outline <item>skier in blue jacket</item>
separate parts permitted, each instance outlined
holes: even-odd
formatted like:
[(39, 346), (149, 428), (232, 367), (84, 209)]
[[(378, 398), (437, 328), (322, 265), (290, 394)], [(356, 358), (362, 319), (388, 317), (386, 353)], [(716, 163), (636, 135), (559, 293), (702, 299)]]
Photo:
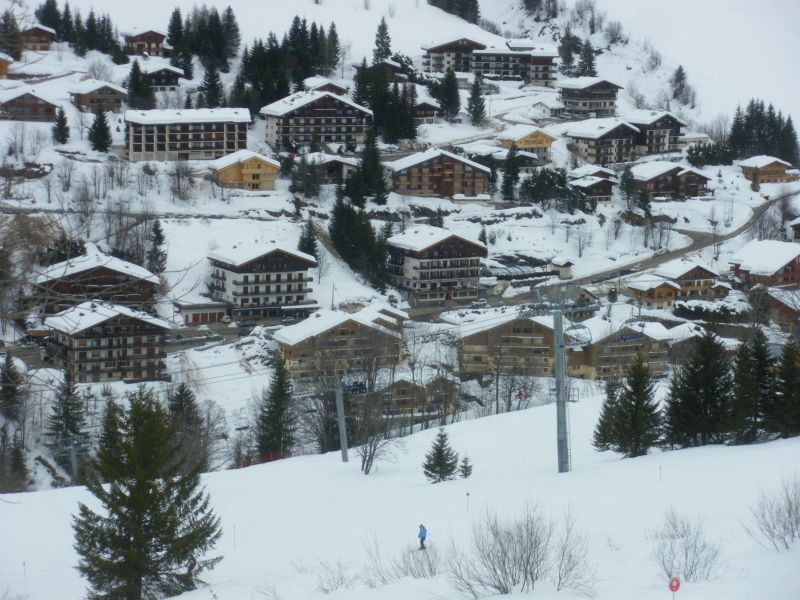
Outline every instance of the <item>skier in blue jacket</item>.
[(419, 528), (419, 532), (418, 537), (420, 541), (420, 549), (425, 549), (425, 545), (424, 543), (426, 539), (427, 535), (427, 531), (424, 525), (420, 523)]

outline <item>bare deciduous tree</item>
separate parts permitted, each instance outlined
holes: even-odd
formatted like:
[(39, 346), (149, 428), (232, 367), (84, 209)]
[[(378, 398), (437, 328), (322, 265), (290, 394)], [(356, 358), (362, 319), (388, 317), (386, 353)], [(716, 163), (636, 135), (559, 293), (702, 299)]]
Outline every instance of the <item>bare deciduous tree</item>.
[(592, 596), (592, 588), (594, 581), (594, 570), (589, 562), (586, 538), (576, 527), (572, 510), (567, 510), (564, 515), (560, 530), (554, 546), (553, 571), (553, 582), (557, 591), (569, 589), (588, 596)]
[(173, 201), (177, 199), (185, 201), (189, 199), (194, 183), (192, 170), (188, 162), (180, 160), (172, 163), (169, 173), (170, 181), (170, 190)]
[(800, 478), (796, 477), (792, 479), (784, 479), (779, 488), (770, 494), (762, 491), (757, 501), (750, 510), (754, 524), (745, 526), (746, 532), (760, 543), (777, 551), (789, 549), (792, 543), (800, 539)]
[(87, 69), (87, 73), (91, 78), (102, 81), (111, 81), (112, 75), (111, 69), (107, 62), (97, 59), (90, 62)]
[(670, 508), (667, 512), (662, 526), (650, 535), (653, 542), (652, 557), (666, 578), (678, 577), (688, 582), (706, 581), (712, 577), (720, 561), (721, 549), (719, 543), (709, 540), (706, 536), (702, 520), (698, 519), (693, 521)]
[(75, 164), (72, 160), (66, 159), (62, 159), (57, 166), (57, 172), (56, 174), (57, 178), (61, 184), (61, 188), (64, 193), (71, 190), (72, 180), (75, 168)]

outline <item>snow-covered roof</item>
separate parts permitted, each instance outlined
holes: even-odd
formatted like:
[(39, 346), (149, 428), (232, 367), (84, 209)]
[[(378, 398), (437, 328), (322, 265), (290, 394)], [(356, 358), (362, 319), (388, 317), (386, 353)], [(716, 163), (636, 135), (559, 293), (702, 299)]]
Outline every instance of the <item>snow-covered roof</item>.
[(127, 95), (127, 90), (120, 86), (110, 82), (93, 79), (86, 79), (75, 84), (68, 89), (68, 93), (73, 94), (87, 94), (102, 88), (106, 87), (116, 91)]
[(648, 125), (653, 123), (664, 117), (671, 117), (681, 125), (687, 126), (686, 122), (674, 114), (668, 111), (658, 111), (643, 109), (632, 110), (624, 113), (625, 120), (631, 123)]
[[(523, 309), (517, 309), (499, 313), (489, 311), (480, 315), (473, 319), (459, 324), (459, 328), (457, 334), (459, 338), (463, 338), (471, 336), (475, 334), (490, 330), (518, 319), (526, 320), (552, 330), (554, 326), (552, 315), (530, 316), (525, 315)], [(567, 320), (565, 325), (570, 324)]]
[[(510, 148), (504, 148), (485, 141), (477, 141), (468, 143), (460, 146), (465, 153), (472, 156), (478, 156), (492, 158), (493, 160), (502, 161), (506, 159)], [(536, 153), (517, 150), (517, 158), (524, 157), (535, 161), (538, 157)]]
[(440, 39), (421, 46), (421, 49), (427, 51), (435, 49), (439, 47), (449, 45), (459, 41), (463, 39), (475, 45), (486, 47), (486, 45), (482, 43), (472, 39), (465, 36), (458, 37), (454, 37), (442, 38)]
[(483, 54), (488, 55), (530, 56), (537, 57), (558, 57), (558, 52), (554, 47), (540, 46), (522, 49), (516, 48), (491, 46), (484, 49), (477, 49), (473, 51), (474, 56)]
[(770, 288), (768, 292), (769, 296), (770, 296), (787, 307), (796, 312), (800, 312), (800, 293), (797, 289), (792, 289)]
[(159, 277), (143, 267), (100, 252), (94, 244), (86, 243), (86, 254), (51, 265), (36, 278), (36, 283), (41, 284), (87, 271), (92, 269), (101, 267), (139, 279), (145, 280), (155, 284), (159, 284)]
[(130, 318), (139, 320), (163, 329), (171, 328), (168, 323), (147, 313), (119, 305), (90, 300), (69, 308), (53, 316), (46, 318), (44, 324), (45, 326), (68, 335), (74, 335), (118, 316), (126, 316)]
[(491, 170), (487, 167), (456, 154), (437, 148), (431, 148), (423, 152), (415, 153), (403, 158), (390, 162), (384, 163), (385, 168), (395, 171), (399, 171), (441, 156), (447, 156), (464, 163), (476, 169), (489, 173)]
[(199, 109), (165, 109), (143, 110), (125, 110), (124, 118), (126, 122), (150, 125), (185, 123), (217, 123), (222, 122), (251, 123), (251, 118), (249, 110), (245, 108), (203, 108)]
[(604, 182), (609, 182), (613, 185), (616, 182), (608, 178), (603, 178), (595, 176), (588, 175), (580, 178), (569, 181), (569, 185), (576, 187), (583, 188), (589, 188), (599, 183)]
[(347, 86), (325, 77), (317, 76), (312, 76), (303, 80), (303, 86), (305, 90), (314, 91), (321, 87), (328, 85), (334, 85), (346, 90)]
[(36, 91), (34, 87), (27, 85), (19, 85), (19, 86), (2, 89), (0, 89), (0, 104), (3, 104), (26, 94), (29, 94), (49, 104), (57, 105), (58, 103), (50, 99), (45, 97)]
[(688, 260), (680, 258), (665, 263), (659, 266), (655, 274), (670, 279), (677, 279), (696, 268), (704, 269), (716, 277), (719, 277), (719, 272), (709, 266), (694, 260)]
[(680, 290), (680, 285), (668, 279), (652, 274), (644, 274), (628, 279), (625, 283), (627, 288), (630, 289), (640, 291), (647, 291), (666, 285), (675, 289)]
[(755, 240), (748, 243), (731, 257), (730, 263), (739, 265), (740, 269), (754, 275), (773, 275), (800, 255), (800, 244), (792, 242), (786, 242), (774, 240)]
[(514, 141), (518, 141), (534, 133), (538, 132), (554, 140), (557, 139), (539, 127), (534, 125), (522, 124), (518, 124), (504, 130), (497, 135), (497, 139), (506, 139)]
[(157, 62), (152, 62), (148, 61), (138, 61), (139, 63), (141, 72), (147, 74), (151, 74), (159, 71), (166, 70), (172, 71), (182, 77), (185, 75), (183, 70), (168, 64)]
[(36, 29), (39, 29), (50, 33), (56, 35), (55, 29), (43, 25), (38, 23), (35, 24), (22, 30), (22, 33)]
[(650, 162), (640, 163), (631, 167), (631, 171), (633, 175), (634, 179), (641, 181), (648, 181), (654, 178), (680, 168), (678, 164), (667, 161), (652, 161)]
[(123, 33), (122, 35), (128, 37), (133, 37), (141, 35), (148, 33), (155, 33), (162, 36), (167, 37), (167, 33), (161, 30), (149, 28), (144, 28), (133, 26)]
[(258, 153), (250, 150), (242, 149), (210, 162), (208, 166), (213, 170), (218, 170), (223, 169), (240, 162), (254, 158), (256, 158), (277, 168), (280, 168), (280, 163), (273, 159)]
[(790, 168), (791, 164), (775, 157), (764, 155), (758, 155), (737, 162), (740, 167), (757, 168), (763, 168), (769, 165), (777, 162)]
[(10, 56), (9, 55), (2, 52), (0, 52), (0, 61), (3, 61), (9, 63), (13, 63), (14, 59)]
[(387, 239), (387, 243), (392, 246), (413, 251), (422, 251), (451, 237), (455, 237), (485, 249), (485, 245), (479, 241), (470, 239), (466, 237), (459, 235), (445, 229), (428, 225), (415, 225), (402, 232), (394, 235)]
[(568, 131), (566, 135), (575, 138), (581, 138), (594, 139), (599, 138), (620, 127), (624, 127), (638, 133), (639, 129), (631, 124), (613, 117), (589, 119), (575, 123)]
[(261, 257), (274, 252), (283, 252), (316, 265), (316, 259), (312, 256), (296, 249), (272, 242), (237, 242), (227, 248), (218, 249), (209, 253), (207, 258), (231, 265), (236, 266), (240, 266), (258, 259)]
[(316, 90), (318, 91), (300, 91), (263, 107), (259, 111), (262, 116), (283, 116), (302, 107), (317, 101), (322, 98), (329, 97), (346, 104), (361, 111), (373, 115), (371, 110), (356, 103), (348, 98), (334, 94), (330, 92)]
[(621, 89), (623, 86), (604, 78), (598, 77), (591, 77), (586, 76), (569, 79), (565, 79), (559, 80), (556, 84), (556, 88), (569, 89), (576, 89), (580, 90), (588, 88), (600, 83), (607, 83)]
[(656, 322), (622, 319), (616, 314), (610, 318), (606, 315), (599, 314), (579, 323), (579, 327), (588, 329), (589, 336), (584, 336), (579, 333), (574, 337), (581, 340), (585, 338), (587, 342), (594, 344), (602, 341), (613, 335), (620, 333), (624, 328), (655, 340), (672, 340), (671, 332), (663, 324)]
[(599, 172), (607, 174), (612, 177), (616, 175), (614, 171), (605, 167), (587, 164), (576, 168), (568, 172), (568, 177), (578, 179), (589, 176), (593, 176)]
[[(391, 321), (392, 317), (380, 311), (391, 308), (381, 304), (373, 304), (353, 313), (336, 310), (323, 309), (314, 313), (299, 323), (283, 328), (274, 333), (273, 339), (279, 343), (291, 346), (302, 342), (307, 339), (321, 334), (348, 321), (353, 321), (399, 339), (403, 336), (398, 332), (385, 326), (381, 321), (385, 323)], [(396, 311), (398, 321), (406, 320), (408, 315), (400, 311)]]
[[(324, 165), (333, 162), (341, 163), (355, 167), (361, 163), (360, 159), (321, 152), (313, 152), (305, 155), (306, 159), (309, 164), (313, 164)], [(294, 161), (299, 163), (302, 159), (302, 155), (297, 155), (294, 159)]]
[(556, 47), (552, 45), (544, 44), (538, 41), (528, 38), (520, 38), (518, 39), (510, 39), (506, 40), (506, 45), (510, 50), (524, 51), (528, 51), (534, 56), (547, 56), (558, 57), (558, 51)]
[(536, 106), (537, 104), (541, 104), (551, 109), (564, 109), (564, 104), (559, 99), (553, 96), (547, 95), (541, 95), (543, 96), (536, 97), (533, 102), (533, 106)]

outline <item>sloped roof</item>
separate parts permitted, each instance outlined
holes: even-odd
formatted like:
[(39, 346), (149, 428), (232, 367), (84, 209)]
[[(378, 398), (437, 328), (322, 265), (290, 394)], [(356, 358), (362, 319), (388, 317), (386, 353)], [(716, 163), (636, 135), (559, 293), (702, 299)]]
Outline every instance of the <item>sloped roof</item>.
[(388, 328), (379, 322), (392, 319), (379, 311), (385, 306), (379, 305), (370, 305), (354, 313), (349, 313), (337, 310), (321, 309), (299, 323), (283, 328), (274, 333), (273, 339), (279, 343), (292, 346), (302, 342), (307, 339), (321, 334), (348, 321), (353, 321), (387, 335), (400, 339), (402, 335), (398, 332)]
[(139, 61), (140, 69), (143, 73), (150, 74), (164, 70), (168, 70), (177, 74), (181, 77), (184, 77), (184, 71), (171, 65), (159, 62), (143, 61)]
[(599, 183), (604, 182), (608, 182), (615, 186), (616, 182), (613, 180), (608, 178), (604, 178), (590, 175), (569, 181), (569, 185), (580, 188), (590, 188)]
[(634, 179), (641, 181), (648, 181), (654, 178), (665, 174), (674, 170), (682, 170), (678, 164), (667, 161), (661, 161), (659, 160), (637, 164), (631, 167), (631, 171), (633, 175)]
[(508, 139), (514, 141), (518, 141), (534, 133), (540, 133), (555, 141), (557, 138), (546, 132), (538, 126), (525, 124), (518, 124), (504, 130), (497, 135), (497, 139)]
[(236, 242), (231, 247), (216, 250), (209, 253), (207, 258), (237, 267), (251, 262), (274, 252), (282, 252), (288, 254), (316, 265), (317, 261), (314, 257), (310, 255), (293, 248), (273, 242)]
[(479, 241), (470, 239), (456, 234), (445, 229), (424, 224), (410, 227), (404, 231), (388, 238), (387, 243), (392, 246), (414, 251), (421, 251), (452, 237), (460, 239), (477, 246), (486, 249), (485, 245)]
[(106, 87), (123, 94), (127, 95), (127, 90), (120, 86), (110, 82), (93, 79), (89, 79), (78, 82), (67, 90), (69, 94), (83, 94), (90, 93), (99, 89)]
[(786, 242), (774, 240), (755, 240), (748, 243), (731, 257), (730, 263), (739, 265), (741, 270), (746, 271), (754, 275), (763, 275), (768, 276), (774, 274), (800, 255), (800, 244), (792, 242)]
[(25, 84), (10, 88), (0, 89), (0, 104), (3, 104), (26, 94), (29, 94), (49, 104), (58, 106), (58, 103), (41, 95), (41, 94), (36, 91), (34, 87)]
[(626, 288), (640, 291), (647, 291), (666, 285), (675, 289), (680, 290), (680, 286), (676, 283), (668, 279), (652, 274), (643, 274), (625, 281)]
[(34, 30), (35, 29), (39, 29), (50, 33), (56, 35), (56, 30), (44, 25), (37, 23), (26, 28), (21, 31), (23, 33)]
[(249, 150), (243, 149), (224, 156), (209, 163), (209, 168), (213, 170), (220, 170), (240, 162), (254, 158), (256, 158), (277, 168), (280, 168), (280, 163), (273, 159), (253, 151)]
[(147, 313), (119, 305), (94, 301), (87, 301), (74, 307), (69, 308), (55, 315), (45, 319), (44, 325), (57, 331), (70, 335), (74, 335), (120, 315), (139, 320), (163, 329), (171, 328), (168, 323)]
[[(524, 315), (524, 310), (520, 309), (506, 312), (498, 315), (489, 313), (482, 318), (460, 324), (457, 334), (458, 338), (465, 338), (481, 332), (488, 331), (516, 320), (525, 320), (552, 330), (554, 326), (552, 315), (530, 316)], [(571, 323), (568, 320), (564, 319), (565, 327)]]
[(569, 79), (559, 80), (556, 84), (556, 88), (569, 89), (576, 89), (580, 90), (589, 88), (600, 83), (607, 83), (620, 89), (624, 87), (605, 78), (597, 77), (591, 77), (585, 76)]
[(370, 115), (373, 114), (371, 110), (356, 103), (346, 97), (337, 95), (330, 92), (316, 90), (318, 91), (300, 91), (272, 103), (261, 108), (259, 113), (264, 116), (282, 116), (317, 101), (322, 98), (329, 97), (346, 104)]
[(523, 49), (517, 48), (510, 48), (507, 44), (505, 47), (501, 46), (491, 46), (484, 49), (477, 49), (472, 52), (476, 55), (487, 54), (518, 56), (549, 57), (553, 58), (558, 57), (558, 52), (556, 48), (541, 46)]
[(638, 134), (639, 130), (636, 126), (613, 117), (607, 118), (589, 119), (575, 123), (566, 135), (575, 138), (580, 138), (595, 139), (603, 136), (610, 132), (622, 127), (627, 128)]
[(558, 57), (558, 51), (556, 47), (550, 44), (543, 44), (542, 42), (528, 38), (519, 38), (515, 39), (510, 39), (506, 40), (506, 45), (510, 50), (527, 51), (533, 56), (549, 56)]
[[(308, 163), (322, 165), (334, 162), (340, 163), (355, 167), (361, 163), (361, 160), (357, 158), (325, 153), (323, 152), (313, 152), (305, 155)], [(300, 162), (303, 156), (299, 155), (294, 158), (294, 162)]]
[(11, 63), (15, 62), (13, 58), (7, 54), (0, 52), (0, 61), (5, 61), (3, 62)]
[(306, 90), (313, 91), (326, 85), (334, 85), (345, 90), (346, 90), (348, 86), (328, 78), (320, 76), (312, 76), (303, 80), (303, 86)]
[(682, 259), (676, 259), (660, 265), (656, 271), (656, 275), (671, 279), (677, 279), (696, 268), (704, 269), (716, 277), (719, 277), (719, 272), (708, 266), (697, 261)]
[(456, 154), (437, 148), (431, 148), (423, 152), (415, 153), (403, 158), (390, 162), (384, 163), (385, 167), (391, 170), (397, 171), (406, 169), (413, 166), (440, 156), (447, 156), (464, 163), (476, 169), (489, 173), (491, 170), (487, 167)]
[(486, 47), (486, 45), (465, 36), (461, 36), (459, 37), (453, 37), (443, 38), (433, 42), (421, 46), (421, 49), (427, 51), (433, 51), (440, 47), (449, 45), (463, 39), (476, 46)]
[(101, 267), (139, 279), (145, 280), (155, 284), (159, 284), (159, 277), (143, 267), (103, 253), (98, 250), (95, 245), (88, 243), (86, 247), (86, 254), (51, 265), (37, 277), (36, 283), (40, 285), (52, 281)]
[(740, 167), (757, 168), (763, 168), (771, 164), (776, 163), (782, 164), (788, 167), (791, 167), (790, 163), (774, 157), (766, 155), (757, 155), (744, 160), (742, 160), (737, 163)]
[(594, 176), (594, 174), (600, 172), (605, 173), (611, 176), (616, 176), (616, 172), (611, 169), (596, 165), (587, 164), (576, 168), (568, 172), (569, 177), (577, 179), (589, 176)]
[(668, 111), (658, 111), (642, 109), (636, 109), (625, 113), (624, 117), (626, 121), (635, 124), (641, 124), (648, 125), (653, 123), (664, 117), (670, 117), (677, 121), (680, 125), (687, 126), (686, 122), (674, 114)]
[(203, 108), (201, 109), (165, 109), (143, 110), (127, 110), (124, 114), (124, 121), (142, 124), (205, 123), (231, 122), (238, 123), (251, 123), (251, 118), (249, 110), (245, 108)]

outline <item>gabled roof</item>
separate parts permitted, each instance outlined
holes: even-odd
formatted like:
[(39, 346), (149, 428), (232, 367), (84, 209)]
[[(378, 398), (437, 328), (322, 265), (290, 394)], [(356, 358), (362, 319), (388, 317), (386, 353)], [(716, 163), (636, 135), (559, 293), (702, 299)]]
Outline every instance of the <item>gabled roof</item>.
[(92, 327), (99, 325), (108, 320), (118, 316), (123, 316), (142, 321), (162, 329), (169, 329), (170, 327), (168, 323), (147, 313), (119, 305), (94, 301), (87, 301), (77, 306), (71, 307), (55, 315), (45, 319), (44, 325), (57, 331), (70, 335), (74, 335)]
[(162, 31), (154, 29), (141, 29), (136, 27), (132, 27), (132, 28), (123, 34), (123, 36), (128, 37), (137, 37), (145, 34), (152, 33), (162, 36), (165, 38), (168, 37), (166, 33)]
[(533, 99), (533, 106), (536, 106), (537, 104), (541, 104), (551, 109), (564, 109), (564, 104), (559, 99), (553, 96), (543, 94), (540, 96)]
[(39, 286), (48, 282), (88, 271), (97, 268), (104, 268), (155, 284), (159, 284), (159, 277), (143, 267), (103, 253), (98, 250), (94, 244), (88, 243), (86, 247), (86, 254), (51, 265), (35, 279)]
[(463, 40), (469, 42), (471, 46), (475, 46), (479, 48), (485, 48), (487, 45), (463, 36), (462, 37), (442, 39), (435, 42), (432, 42), (422, 46), (421, 49), (425, 51), (434, 51), (442, 47), (451, 45)]
[(520, 38), (518, 39), (510, 39), (506, 40), (506, 45), (510, 50), (521, 51), (528, 51), (534, 56), (549, 56), (558, 57), (558, 51), (556, 47), (549, 44), (545, 44), (529, 38)]
[(626, 330), (636, 334), (640, 334), (655, 340), (672, 340), (671, 330), (669, 330), (662, 324), (657, 322), (643, 321), (631, 321), (629, 320), (621, 321), (615, 318), (608, 320), (605, 315), (596, 315), (586, 320), (581, 322), (580, 326), (587, 328), (590, 335), (589, 343), (595, 344), (621, 333)]
[(631, 278), (625, 282), (626, 288), (644, 292), (666, 285), (680, 291), (680, 287), (677, 283), (657, 275), (643, 274), (637, 277)]
[(319, 91), (303, 91), (297, 92), (261, 108), (259, 113), (264, 116), (283, 116), (289, 113), (326, 97), (330, 97), (337, 101), (341, 102), (368, 114), (372, 116), (372, 110), (357, 104), (348, 98), (334, 94), (330, 92), (317, 90)]
[(792, 289), (770, 288), (768, 291), (768, 295), (788, 308), (796, 312), (800, 312), (800, 292), (796, 289)]
[(479, 241), (470, 239), (451, 232), (445, 229), (428, 225), (415, 225), (400, 233), (394, 235), (387, 239), (387, 243), (392, 246), (413, 251), (422, 251), (428, 248), (444, 241), (452, 237), (459, 239), (483, 249), (487, 249), (485, 245)]
[(525, 124), (518, 124), (504, 130), (497, 135), (497, 139), (508, 139), (516, 142), (534, 133), (540, 133), (554, 141), (558, 138), (546, 132), (538, 126)]
[(473, 54), (478, 55), (484, 54), (489, 55), (527, 56), (540, 57), (547, 57), (554, 58), (559, 56), (558, 52), (555, 48), (542, 46), (526, 49), (513, 49), (508, 47), (498, 46), (500, 47), (492, 46), (486, 48), (473, 50)]
[(688, 124), (673, 113), (666, 111), (658, 111), (642, 109), (637, 109), (625, 113), (624, 117), (626, 121), (638, 125), (649, 125), (665, 117), (670, 117), (676, 121), (681, 125), (685, 126)]
[(669, 162), (670, 161), (652, 161), (634, 165), (631, 170), (635, 180), (642, 181), (648, 181), (677, 169), (677, 175), (682, 176), (688, 173), (692, 173), (707, 180), (712, 179), (700, 171), (692, 167)]
[(666, 262), (658, 267), (656, 274), (663, 277), (671, 279), (677, 279), (696, 268), (704, 269), (715, 277), (719, 277), (719, 272), (712, 268), (695, 260), (676, 259), (676, 260)]
[(611, 179), (588, 175), (590, 176), (587, 176), (569, 181), (568, 184), (575, 187), (587, 189), (592, 187), (600, 183), (606, 182), (616, 186), (616, 181)]
[[(516, 320), (524, 320), (543, 327), (552, 330), (554, 326), (552, 315), (532, 316), (525, 316), (522, 310), (517, 309), (498, 314), (488, 313), (472, 321), (460, 324), (457, 334), (459, 338), (465, 338), (482, 332), (491, 330)], [(565, 320), (567, 325), (570, 323)]]
[[(386, 322), (392, 318), (381, 312), (383, 305), (372, 304), (354, 313), (348, 313), (343, 311), (323, 309), (316, 312), (297, 324), (285, 327), (275, 332), (273, 339), (281, 344), (292, 346), (319, 335), (349, 321), (353, 321), (387, 335), (400, 339), (402, 334), (387, 327), (380, 321)], [(403, 320), (400, 316), (398, 320)]]
[(15, 62), (13, 58), (7, 54), (0, 52), (0, 61), (11, 63)]
[(26, 28), (21, 31), (21, 33), (26, 33), (26, 32), (38, 29), (53, 34), (51, 35), (56, 35), (56, 31), (52, 28), (37, 23)]
[(764, 155), (757, 155), (744, 160), (738, 161), (737, 164), (741, 167), (756, 168), (763, 168), (774, 163), (778, 163), (791, 168), (791, 164), (775, 157)]
[(747, 244), (732, 256), (729, 262), (735, 265), (739, 265), (740, 269), (754, 275), (768, 276), (773, 275), (800, 255), (800, 244), (792, 242), (786, 242), (774, 240), (754, 240)]
[(210, 162), (208, 166), (212, 170), (219, 170), (224, 169), (234, 164), (255, 158), (260, 160), (277, 168), (280, 168), (280, 163), (273, 159), (250, 150), (242, 149)]
[(278, 244), (274, 242), (237, 242), (230, 247), (213, 251), (208, 254), (209, 259), (237, 267), (241, 266), (259, 259), (269, 254), (276, 252), (282, 252), (302, 260), (309, 262), (312, 266), (316, 266), (317, 262), (314, 257), (301, 251)]
[(567, 89), (575, 89), (580, 90), (587, 89), (602, 83), (605, 83), (620, 89), (624, 87), (607, 79), (596, 77), (591, 77), (585, 76), (569, 79), (559, 80), (556, 84), (556, 88)]
[(158, 62), (152, 62), (149, 60), (145, 61), (136, 59), (138, 60), (141, 72), (147, 74), (152, 74), (164, 70), (172, 71), (173, 72), (181, 77), (184, 77), (184, 71), (171, 65)]
[[(323, 152), (306, 153), (306, 159), (309, 164), (325, 165), (334, 162), (356, 167), (361, 163), (361, 160), (357, 158), (325, 153)], [(299, 163), (302, 159), (302, 155), (297, 155), (294, 159), (294, 161)]]
[(164, 124), (187, 123), (216, 123), (220, 122), (251, 123), (251, 118), (249, 110), (245, 108), (203, 108), (201, 109), (165, 109), (143, 110), (127, 110), (124, 114), (124, 121), (140, 124)]
[(489, 173), (491, 169), (457, 154), (456, 154), (437, 148), (431, 148), (423, 152), (415, 153), (403, 158), (390, 162), (384, 163), (385, 168), (395, 171), (400, 171), (435, 158), (442, 156), (447, 156), (464, 163), (476, 169)]
[(305, 90), (312, 91), (316, 90), (327, 85), (333, 85), (347, 91), (347, 86), (339, 83), (328, 78), (319, 76), (312, 76), (303, 80), (303, 86)]
[(93, 79), (87, 79), (77, 83), (68, 89), (68, 93), (73, 94), (86, 94), (106, 87), (123, 94), (127, 95), (127, 89), (110, 82)]
[(566, 135), (570, 137), (593, 139), (599, 138), (619, 128), (626, 128), (635, 133), (639, 132), (638, 128), (631, 124), (612, 117), (606, 118), (589, 119), (575, 123)]
[(0, 90), (0, 104), (3, 104), (27, 94), (29, 94), (51, 105), (58, 106), (56, 102), (45, 97), (40, 94), (32, 87), (28, 85), (21, 85), (19, 86)]
[(576, 168), (568, 172), (569, 177), (577, 179), (589, 176), (595, 176), (597, 172), (604, 173), (612, 177), (616, 177), (616, 173), (611, 169), (600, 166), (587, 164)]

